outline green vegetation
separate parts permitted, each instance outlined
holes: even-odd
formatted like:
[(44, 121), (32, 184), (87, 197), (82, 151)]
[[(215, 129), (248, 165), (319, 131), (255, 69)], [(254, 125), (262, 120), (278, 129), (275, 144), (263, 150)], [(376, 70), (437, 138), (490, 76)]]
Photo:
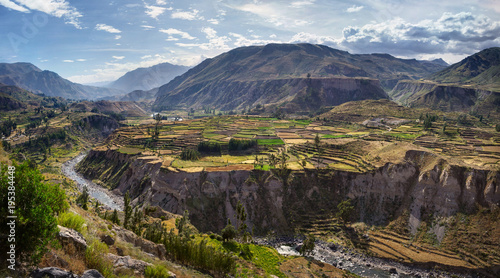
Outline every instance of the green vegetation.
[(184, 148), (181, 153), (180, 155), (180, 159), (185, 160), (192, 160), (190, 161), (199, 160), (200, 158), (200, 154), (198, 151), (188, 148)]
[(145, 270), (145, 278), (167, 278), (171, 277), (170, 273), (169, 272), (164, 266), (160, 265), (151, 265), (153, 266), (148, 266)]
[(65, 212), (61, 214), (57, 217), (58, 226), (59, 225), (68, 228), (73, 229), (81, 233), (82, 231), (83, 225), (85, 224), (85, 220), (80, 215), (72, 213), (73, 212)]
[(261, 145), (284, 145), (284, 142), (280, 139), (257, 139), (258, 144)]
[(304, 241), (302, 247), (300, 248), (300, 252), (303, 256), (306, 255), (311, 254), (314, 249), (315, 245), (316, 238), (315, 238), (314, 234), (310, 233)]
[(228, 147), (229, 151), (239, 151), (246, 150), (250, 148), (254, 147), (258, 145), (258, 140), (243, 140), (232, 138), (231, 138), (229, 142)]
[[(62, 213), (68, 209), (65, 192), (58, 185), (54, 185), (44, 181), (44, 178), (37, 169), (33, 168), (30, 163), (27, 161), (19, 165), (8, 166), (3, 164), (0, 165), (0, 196), (1, 202), (5, 205), (0, 208), (0, 237), (7, 239), (8, 237), (10, 228), (8, 224), (11, 219), (7, 218), (8, 214), (17, 216), (15, 229), (16, 251), (16, 261), (36, 265), (40, 260), (47, 250), (48, 243), (53, 240), (57, 232), (57, 222), (56, 215)], [(10, 250), (7, 246), (9, 240), (2, 240), (0, 244), (2, 250)], [(9, 211), (7, 204), (11, 204), (16, 207), (13, 211)], [(5, 260), (6, 251), (0, 257)], [(14, 195), (8, 192), (16, 192)]]
[(82, 193), (80, 194), (76, 200), (76, 203), (85, 210), (88, 210), (88, 205), (89, 197), (88, 188), (85, 186), (83, 189)]
[(203, 141), (203, 142), (198, 143), (197, 148), (198, 152), (203, 153), (213, 153), (220, 154), (221, 152), (221, 147), (220, 143), (216, 142), (207, 141)]

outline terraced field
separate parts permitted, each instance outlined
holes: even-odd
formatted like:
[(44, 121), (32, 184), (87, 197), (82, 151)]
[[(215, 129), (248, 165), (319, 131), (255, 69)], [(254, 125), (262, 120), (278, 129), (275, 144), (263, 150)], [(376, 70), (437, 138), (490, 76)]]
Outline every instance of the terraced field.
[[(380, 165), (380, 158), (369, 154), (377, 144), (369, 142), (382, 142), (386, 145), (396, 145), (400, 142), (406, 142), (415, 149), (426, 149), (443, 156), (457, 158), (461, 161), (477, 167), (498, 167), (500, 159), (500, 135), (489, 130), (468, 127), (464, 128), (448, 127), (446, 133), (440, 132), (444, 123), (435, 123), (433, 129), (425, 130), (421, 123), (409, 121), (399, 121), (404, 124), (387, 127), (370, 128), (359, 124), (335, 125), (328, 121), (302, 119), (280, 120), (273, 118), (238, 116), (220, 116), (182, 121), (182, 122), (163, 121), (155, 123), (150, 120), (138, 125), (121, 127), (107, 139), (106, 145), (118, 147), (121, 152), (139, 154), (150, 150), (169, 162), (170, 166), (184, 169), (191, 167), (213, 171), (218, 169), (222, 171), (232, 169), (228, 166), (240, 165), (242, 169), (247, 169), (249, 164), (258, 169), (268, 169), (277, 167), (277, 162), (269, 158), (272, 154), (277, 157), (282, 152), (286, 152), (286, 163), (282, 164), (293, 170), (327, 168), (357, 172), (365, 172), (375, 170), (375, 164)], [(183, 149), (197, 149), (197, 145), (204, 140), (221, 144), (221, 154), (202, 154), (202, 159), (196, 164), (179, 161), (179, 155)], [(228, 144), (231, 138), (242, 140), (257, 140), (259, 146), (243, 152), (228, 151)], [(354, 142), (364, 142), (368, 146), (363, 149), (356, 149)], [(220, 162), (219, 156), (227, 156), (224, 163)], [(316, 136), (320, 141), (318, 146), (315, 142)], [(242, 160), (240, 156), (250, 156)], [(259, 156), (257, 160), (251, 157)]]

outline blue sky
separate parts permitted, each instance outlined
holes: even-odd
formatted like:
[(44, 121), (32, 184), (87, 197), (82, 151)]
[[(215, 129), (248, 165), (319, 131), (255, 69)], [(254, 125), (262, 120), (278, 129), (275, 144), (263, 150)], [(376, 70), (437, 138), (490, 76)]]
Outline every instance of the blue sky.
[(355, 1), (320, 0), (270, 1), (214, 0), (175, 1), (159, 0), (84, 0), (0, 0), (0, 62), (30, 62), (42, 69), (54, 71), (74, 82), (87, 83), (112, 80), (137, 67), (147, 67), (163, 62), (193, 66), (205, 59), (240, 46), (265, 44), (273, 42), (290, 43), (306, 42), (323, 44), (354, 53), (388, 53), (398, 57), (423, 59), (442, 58), (451, 64), (487, 47), (500, 46), (500, 5), (497, 0), (447, 0), (435, 1), (427, 0), (413, 1), (377, 0)]

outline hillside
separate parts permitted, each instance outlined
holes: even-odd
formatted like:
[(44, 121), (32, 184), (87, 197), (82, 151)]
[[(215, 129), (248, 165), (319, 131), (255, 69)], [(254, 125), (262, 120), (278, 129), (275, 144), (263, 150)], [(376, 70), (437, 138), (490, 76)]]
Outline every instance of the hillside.
[(169, 63), (164, 63), (146, 68), (139, 68), (129, 72), (110, 84), (108, 87), (120, 90), (127, 92), (131, 92), (137, 90), (142, 90), (146, 91), (158, 87), (167, 83), (177, 76), (178, 76), (186, 72), (190, 68), (183, 66), (173, 65)]
[(105, 101), (104, 100), (95, 102), (85, 101), (74, 103), (69, 107), (69, 111), (94, 112), (98, 112), (108, 114), (120, 114), (126, 117), (143, 117), (148, 115), (145, 110), (135, 103), (131, 102), (127, 102)]
[(429, 79), (441, 83), (456, 83), (480, 86), (484, 89), (489, 89), (499, 91), (500, 89), (500, 47), (493, 47), (481, 51), (464, 59), (458, 63), (454, 64), (447, 68), (430, 76)]
[(0, 63), (0, 83), (19, 87), (37, 94), (42, 94), (46, 96), (57, 97), (63, 97), (67, 99), (94, 99), (100, 97), (115, 95), (120, 93), (121, 91), (114, 89), (104, 88), (91, 86), (87, 86), (72, 82), (63, 78), (56, 73), (49, 71), (40, 69), (29, 63), (15, 63), (11, 64), (7, 63)]
[(2, 96), (2, 110), (13, 110), (21, 108), (25, 108), (29, 105), (35, 106), (54, 107), (58, 107), (67, 103), (67, 101), (60, 97), (46, 97), (34, 94), (28, 91), (15, 86), (11, 86), (0, 83), (0, 93)]
[[(419, 79), (444, 67), (437, 62), (421, 62), (413, 59), (409, 60), (399, 59), (387, 54), (351, 54), (322, 45), (302, 44), (270, 44), (262, 46), (241, 47), (207, 60), (160, 88), (153, 109), (157, 110), (170, 109), (178, 107), (193, 108), (208, 105), (225, 110), (251, 108), (261, 103), (278, 104), (273, 102), (274, 94), (267, 94), (265, 98), (258, 98), (265, 91), (277, 90), (261, 85), (280, 80), (292, 80), (300, 78), (337, 78), (342, 77), (343, 79), (363, 77), (380, 80), (379, 88), (392, 88), (398, 80), (407, 79)], [(232, 88), (237, 88), (238, 95), (235, 97), (227, 92)], [(293, 86), (279, 83), (286, 96), (286, 90)], [(239, 97), (241, 100), (229, 104), (228, 101)], [(358, 95), (359, 100), (371, 97)], [(226, 96), (220, 93), (225, 92)]]

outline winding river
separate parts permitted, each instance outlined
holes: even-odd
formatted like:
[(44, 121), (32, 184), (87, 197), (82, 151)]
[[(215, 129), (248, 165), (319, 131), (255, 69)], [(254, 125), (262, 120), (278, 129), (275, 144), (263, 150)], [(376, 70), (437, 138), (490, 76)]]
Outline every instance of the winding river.
[(121, 211), (123, 210), (123, 198), (115, 194), (109, 190), (98, 185), (91, 181), (86, 179), (80, 174), (75, 171), (75, 167), (78, 163), (84, 159), (87, 154), (83, 152), (78, 155), (72, 159), (62, 164), (62, 173), (67, 177), (76, 182), (78, 188), (81, 192), (85, 186), (87, 187), (89, 192), (90, 196), (98, 200), (102, 204), (107, 207)]
[[(394, 278), (398, 277), (402, 278), (417, 277), (452, 277), (449, 273), (431, 271), (409, 267), (398, 263), (365, 256), (352, 253), (348, 250), (341, 247), (333, 249), (328, 244), (318, 241), (312, 255), (315, 259), (350, 271), (360, 276), (365, 277)], [(62, 166), (62, 173), (67, 177), (75, 181), (79, 190), (82, 191), (86, 185), (90, 195), (104, 205), (112, 209), (123, 210), (123, 198), (85, 178), (80, 174), (75, 171), (75, 167), (87, 154), (83, 152), (74, 158), (66, 162)], [(296, 249), (300, 242), (295, 239), (279, 240), (271, 240), (261, 239), (256, 241), (261, 244), (272, 246), (282, 255), (299, 255)], [(457, 275), (453, 277), (469, 277), (465, 276)]]

